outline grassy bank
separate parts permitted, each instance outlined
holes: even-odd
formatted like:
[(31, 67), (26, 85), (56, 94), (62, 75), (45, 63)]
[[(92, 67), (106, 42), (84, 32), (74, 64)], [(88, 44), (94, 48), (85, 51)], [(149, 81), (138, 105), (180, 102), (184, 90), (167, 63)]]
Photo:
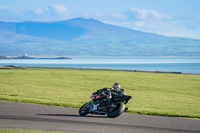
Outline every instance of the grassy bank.
[(129, 108), (129, 112), (143, 114), (174, 116), (179, 116), (200, 118), (200, 75), (167, 74), (157, 73), (134, 72), (120, 71), (89, 70), (71, 69), (58, 69), (36, 68), (29, 68), (25, 69), (0, 69), (0, 100), (13, 101), (18, 102), (42, 104), (69, 107), (80, 107), (84, 103), (89, 101), (92, 93), (93, 92), (104, 87), (111, 87), (114, 82), (119, 82), (126, 91), (127, 95), (131, 95), (133, 97), (127, 105)]

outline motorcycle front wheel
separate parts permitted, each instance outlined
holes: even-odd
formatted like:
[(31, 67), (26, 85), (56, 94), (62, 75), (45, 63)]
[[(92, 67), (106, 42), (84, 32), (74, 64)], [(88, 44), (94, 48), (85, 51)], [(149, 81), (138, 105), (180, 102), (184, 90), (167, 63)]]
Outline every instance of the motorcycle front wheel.
[(79, 112), (80, 115), (83, 116), (87, 115), (89, 112), (90, 106), (90, 102), (86, 103), (80, 107)]

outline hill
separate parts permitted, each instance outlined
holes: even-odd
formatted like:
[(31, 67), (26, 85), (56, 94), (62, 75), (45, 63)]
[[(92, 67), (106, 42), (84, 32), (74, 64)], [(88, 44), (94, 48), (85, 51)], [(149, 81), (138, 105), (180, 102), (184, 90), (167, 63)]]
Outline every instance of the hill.
[(172, 37), (168, 37), (160, 35), (149, 33), (139, 31), (120, 27), (108, 24), (103, 23), (97, 20), (91, 19), (74, 18), (76, 19), (65, 20), (67, 21), (45, 22), (0, 22), (0, 55), (5, 55), (12, 56), (21, 55), (27, 53), (34, 56), (48, 55), (63, 56), (192, 56), (196, 56), (200, 55), (200, 40), (190, 39), (186, 38)]

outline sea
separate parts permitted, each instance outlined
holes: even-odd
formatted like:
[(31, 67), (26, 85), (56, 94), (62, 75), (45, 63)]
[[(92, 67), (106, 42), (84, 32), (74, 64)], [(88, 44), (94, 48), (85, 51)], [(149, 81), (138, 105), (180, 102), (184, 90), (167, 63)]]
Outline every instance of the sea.
[(71, 59), (1, 59), (0, 62), (0, 66), (6, 66), (10, 65), (17, 66), (23, 66), (44, 67), (57, 67), (78, 68), (83, 68), (102, 69), (107, 69), (128, 70), (149, 71), (163, 71), (172, 72), (191, 73), (195, 73), (200, 74), (200, 56), (180, 57), (171, 56), (165, 57), (153, 57), (146, 56), (142, 57), (71, 57)]

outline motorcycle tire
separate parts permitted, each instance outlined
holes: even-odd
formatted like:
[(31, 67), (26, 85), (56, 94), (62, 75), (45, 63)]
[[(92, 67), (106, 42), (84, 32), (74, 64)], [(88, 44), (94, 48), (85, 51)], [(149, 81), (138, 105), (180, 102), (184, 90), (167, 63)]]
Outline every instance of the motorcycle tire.
[(87, 115), (89, 113), (89, 109), (90, 105), (87, 105), (91, 103), (88, 103), (90, 102), (86, 103), (80, 107), (79, 112), (80, 115), (83, 116)]
[(107, 117), (112, 118), (118, 117), (120, 115), (124, 112), (125, 108), (125, 104), (122, 102), (121, 102), (117, 105), (116, 109), (117, 108), (115, 111), (111, 112), (109, 112), (107, 113)]

